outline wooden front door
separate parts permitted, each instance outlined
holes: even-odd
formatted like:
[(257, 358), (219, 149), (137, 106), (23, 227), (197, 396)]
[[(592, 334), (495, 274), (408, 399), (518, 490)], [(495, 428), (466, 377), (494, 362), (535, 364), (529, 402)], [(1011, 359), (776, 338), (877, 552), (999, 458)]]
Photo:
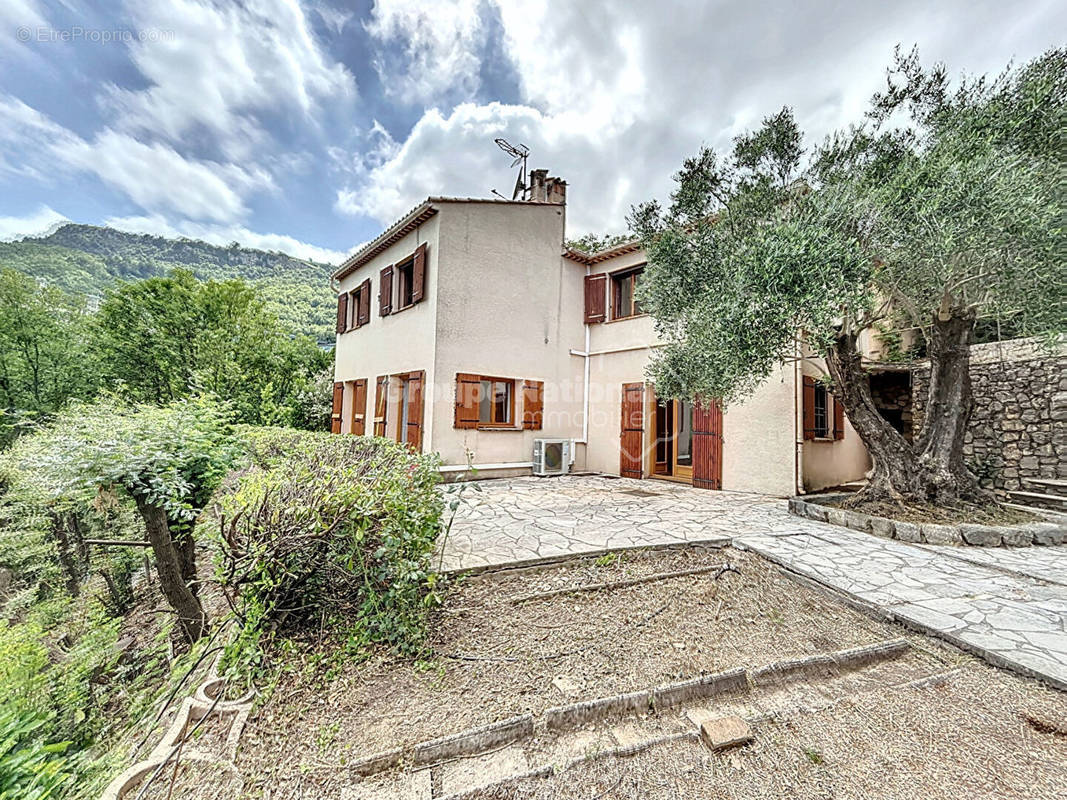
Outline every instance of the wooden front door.
[(620, 473), (623, 477), (638, 478), (643, 477), (642, 465), (644, 422), (644, 383), (628, 383), (622, 385), (621, 412), (620, 460)]
[(692, 479), (694, 487), (709, 489), (722, 489), (722, 411), (717, 402), (697, 404), (693, 412), (692, 459)]

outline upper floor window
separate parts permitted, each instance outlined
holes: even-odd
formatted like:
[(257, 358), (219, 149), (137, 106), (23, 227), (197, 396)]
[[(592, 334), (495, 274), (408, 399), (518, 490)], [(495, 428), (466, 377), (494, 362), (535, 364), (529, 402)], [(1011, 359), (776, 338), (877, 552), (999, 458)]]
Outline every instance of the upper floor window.
[(413, 254), (395, 264), (384, 267), (380, 272), (379, 293), (379, 311), (381, 317), (409, 308), (422, 300), (425, 293), (427, 248), (424, 242), (418, 246)]
[(414, 266), (414, 258), (413, 256), (399, 263), (394, 267), (396, 279), (398, 287), (397, 292), (397, 310), (403, 309), (413, 304)]
[(612, 303), (612, 319), (620, 319), (639, 315), (643, 313), (639, 302), (636, 297), (636, 289), (639, 280), (644, 271), (644, 266), (612, 274), (611, 279)]

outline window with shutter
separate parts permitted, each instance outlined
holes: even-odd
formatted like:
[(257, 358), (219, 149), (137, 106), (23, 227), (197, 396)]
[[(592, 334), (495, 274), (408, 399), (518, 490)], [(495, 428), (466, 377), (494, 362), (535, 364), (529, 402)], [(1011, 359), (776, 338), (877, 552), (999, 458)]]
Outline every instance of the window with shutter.
[(366, 406), (367, 400), (367, 379), (359, 379), (352, 382), (352, 414), (350, 428), (350, 433), (357, 435), (365, 435)]
[(404, 414), (404, 422), (403, 431), (399, 434), (415, 452), (421, 452), (422, 444), (423, 396), (424, 371), (410, 372), (403, 380)]
[(454, 427), (458, 429), (477, 429), (479, 421), (479, 412), (481, 389), (481, 376), (469, 374), (460, 373), (456, 374), (456, 391)]
[(413, 270), (411, 299), (412, 303), (420, 302), (424, 296), (425, 289), (426, 269), (427, 247), (426, 243), (422, 243), (417, 248), (413, 258)]
[(342, 429), (342, 415), (344, 392), (344, 382), (335, 382), (333, 386), (333, 390), (331, 420), (331, 433), (340, 434)]
[(815, 379), (811, 376), (805, 375), (802, 378), (803, 392), (803, 440), (812, 440), (816, 438), (815, 415)]
[(380, 273), (379, 296), (379, 312), (381, 317), (388, 316), (392, 310), (393, 278), (393, 266), (391, 265), (382, 269)]
[(523, 428), (530, 430), (541, 430), (543, 425), (544, 385), (542, 381), (525, 380), (523, 384)]
[(358, 290), (359, 299), (358, 304), (358, 314), (357, 325), (362, 326), (370, 323), (370, 306), (371, 282), (369, 278), (363, 281)]
[(606, 317), (606, 295), (607, 273), (586, 276), (584, 284), (584, 322), (588, 324), (603, 322)]
[(834, 415), (833, 438), (836, 440), (843, 440), (845, 433), (845, 416), (843, 404), (835, 397), (831, 397), (829, 401), (833, 403)]
[(834, 399), (827, 389), (826, 385), (812, 376), (804, 375), (803, 380), (803, 414), (804, 420), (803, 439), (808, 440), (836, 438), (834, 425), (835, 419)]
[(348, 293), (341, 293), (338, 297), (336, 329), (336, 333), (340, 334), (345, 332), (347, 328)]

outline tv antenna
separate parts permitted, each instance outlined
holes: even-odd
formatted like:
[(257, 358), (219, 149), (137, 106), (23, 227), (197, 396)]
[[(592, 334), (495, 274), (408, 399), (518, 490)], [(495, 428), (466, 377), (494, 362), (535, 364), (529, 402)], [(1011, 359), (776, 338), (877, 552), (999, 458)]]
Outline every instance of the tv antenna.
[(519, 199), (525, 200), (527, 188), (527, 159), (530, 151), (528, 147), (523, 144), (513, 145), (502, 138), (496, 138), (495, 142), (500, 149), (514, 158), (511, 167), (522, 164), (513, 191), (512, 200)]

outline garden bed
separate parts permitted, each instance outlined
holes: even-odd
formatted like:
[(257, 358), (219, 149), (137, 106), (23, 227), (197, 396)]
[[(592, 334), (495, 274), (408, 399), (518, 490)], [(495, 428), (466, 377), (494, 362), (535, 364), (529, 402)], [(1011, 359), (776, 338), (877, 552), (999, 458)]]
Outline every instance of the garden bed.
[[(847, 502), (855, 497), (850, 494), (823, 494), (789, 499), (789, 511), (795, 515), (909, 543), (997, 547), (1002, 546), (1015, 547), (1035, 545), (1057, 545), (1067, 541), (1067, 528), (1052, 515), (1047, 517), (1009, 509), (978, 511), (962, 519), (954, 512), (941, 512), (928, 508), (906, 508), (899, 510), (894, 506), (883, 504), (849, 507)], [(892, 518), (867, 511), (895, 512)]]

